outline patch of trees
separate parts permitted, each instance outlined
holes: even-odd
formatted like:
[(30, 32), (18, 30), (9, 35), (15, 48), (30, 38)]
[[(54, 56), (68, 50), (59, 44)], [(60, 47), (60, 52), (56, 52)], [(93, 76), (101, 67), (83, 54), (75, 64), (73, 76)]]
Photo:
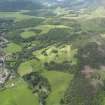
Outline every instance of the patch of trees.
[(84, 47), (79, 49), (78, 52), (77, 57), (79, 61), (79, 65), (82, 67), (84, 67), (84, 65), (88, 65), (94, 68), (99, 68), (100, 66), (105, 64), (105, 50), (104, 46), (100, 45), (96, 44), (98, 43), (92, 42), (90, 43), (89, 43), (85, 46)]
[(19, 66), (22, 62), (22, 57), (20, 60), (19, 51), (18, 53), (14, 53), (10, 56), (8, 57), (10, 58), (6, 59), (6, 67), (10, 70), (16, 71)]
[(0, 29), (11, 29), (11, 26), (12, 28), (14, 24), (14, 20), (12, 19), (7, 18), (9, 19), (6, 18), (0, 18)]
[(51, 90), (50, 84), (49, 83), (47, 79), (41, 75), (39, 74), (41, 73), (33, 72), (29, 74), (28, 74), (23, 77), (25, 81), (27, 81), (29, 85), (29, 88), (32, 89), (33, 93), (36, 94), (34, 93), (38, 94), (39, 98), (39, 102), (43, 105), (47, 104), (46, 103), (46, 99), (48, 96)]
[(29, 43), (37, 38), (35, 37), (31, 37), (27, 39), (25, 39), (21, 37), (21, 33), (25, 31), (21, 29), (13, 29), (9, 31), (5, 36), (8, 40), (13, 42), (21, 44), (24, 43), (24, 44)]
[(16, 71), (18, 67), (21, 63), (26, 61), (29, 60), (35, 59), (38, 60), (38, 58), (32, 55), (32, 50), (27, 48), (28, 47), (24, 48), (26, 47), (23, 47), (21, 52), (18, 52), (14, 53), (11, 55), (9, 57), (6, 61), (6, 64), (7, 68), (12, 70)]
[(83, 31), (86, 31), (92, 33), (96, 32), (97, 33), (104, 33), (105, 31), (104, 26), (105, 28), (105, 18), (104, 17), (100, 17), (100, 18), (89, 19), (89, 20), (83, 22), (81, 26), (83, 27)]
[(49, 62), (45, 62), (44, 65), (45, 68), (50, 71), (53, 70), (64, 72), (71, 72), (71, 73), (75, 72), (75, 70), (76, 66), (69, 64), (71, 63), (67, 61), (60, 63), (58, 63), (54, 61), (50, 61), (52, 62), (47, 63)]
[(51, 41), (53, 42), (57, 42), (60, 41), (58, 42), (65, 41), (70, 41), (71, 36), (69, 30), (67, 29), (60, 29), (55, 27), (55, 29), (53, 29), (46, 34), (38, 36), (37, 37), (38, 40), (42, 41), (51, 42)]
[(54, 10), (45, 9), (41, 10), (43, 9), (39, 10), (32, 10), (28, 12), (23, 13), (23, 14), (33, 16), (38, 16), (43, 17), (56, 16), (56, 14), (52, 12)]
[(18, 42), (16, 43), (21, 42), (23, 41), (20, 35), (21, 32), (23, 32), (23, 30), (11, 30), (5, 35), (8, 40), (14, 42)]
[(74, 79), (73, 79), (65, 93), (64, 97), (61, 101), (61, 105), (101, 105), (103, 103), (104, 93), (103, 89), (101, 88), (96, 91), (92, 85), (91, 85), (89, 80), (85, 79), (80, 75), (75, 75)]
[(34, 27), (38, 25), (45, 20), (41, 18), (33, 18), (31, 19), (26, 19), (15, 23), (15, 28), (18, 29), (30, 27)]
[(43, 30), (39, 29), (29, 29), (29, 31), (32, 31), (38, 34)]
[[(104, 72), (99, 68), (103, 65), (105, 65), (105, 48), (104, 44), (99, 45), (95, 42), (89, 42), (84, 46), (78, 49), (78, 53), (76, 57), (78, 58), (78, 63), (76, 71), (74, 74), (74, 79), (73, 79), (65, 93), (64, 97), (61, 101), (61, 105), (92, 105), (101, 105), (103, 102), (105, 95), (104, 96), (105, 83), (103, 78), (102, 75)], [(83, 77), (85, 76), (81, 74), (81, 70), (84, 70), (84, 66), (85, 66), (87, 65), (92, 68), (92, 69), (94, 73), (89, 75), (91, 76), (89, 78)], [(101, 83), (103, 84), (100, 84)]]

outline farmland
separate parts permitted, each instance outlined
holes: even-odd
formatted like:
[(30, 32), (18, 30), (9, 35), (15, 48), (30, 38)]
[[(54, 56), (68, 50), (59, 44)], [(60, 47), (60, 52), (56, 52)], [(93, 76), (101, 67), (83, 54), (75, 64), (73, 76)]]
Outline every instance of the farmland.
[[(17, 5), (13, 12), (9, 6), (8, 9), (3, 11), (1, 8), (0, 15), (0, 62), (1, 64), (0, 69), (1, 81), (3, 76), (5, 77), (3, 70), (7, 70), (8, 77), (2, 85), (0, 85), (0, 105), (105, 105), (105, 53), (105, 18), (105, 10), (103, 6), (99, 6), (93, 9), (89, 4), (88, 8), (78, 4), (79, 0), (75, 2), (71, 0), (72, 9), (68, 2), (62, 1), (59, 5), (60, 1), (56, 1), (56, 3), (48, 5), (51, 1), (46, 2), (43, 0), (44, 5), (39, 8), (38, 9), (40, 2), (37, 7), (33, 7), (33, 4), (28, 5), (28, 4), (21, 7)], [(1, 46), (2, 42), (7, 40), (7, 43)], [(74, 7), (77, 5), (78, 9)], [(11, 0), (7, 2), (12, 2)], [(19, 9), (23, 7), (23, 9)], [(61, 3), (64, 2), (65, 4)]]

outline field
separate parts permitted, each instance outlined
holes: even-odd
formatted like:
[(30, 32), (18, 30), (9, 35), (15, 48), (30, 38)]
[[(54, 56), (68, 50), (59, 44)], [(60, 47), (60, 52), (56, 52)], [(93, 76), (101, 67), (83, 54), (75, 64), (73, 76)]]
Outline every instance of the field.
[[(51, 46), (45, 49), (40, 50), (42, 51), (33, 52), (33, 55), (37, 56), (41, 61), (41, 62), (45, 63), (43, 62), (49, 62), (53, 61), (58, 62), (71, 61), (73, 61), (71, 62), (75, 64), (76, 62), (76, 58), (75, 60), (74, 56), (77, 52), (77, 49), (72, 49), (72, 46), (70, 45), (63, 45), (57, 48), (56, 45), (55, 46)], [(47, 55), (42, 54), (42, 52), (45, 52)]]
[[(65, 89), (69, 86), (71, 79), (72, 81), (73, 75), (61, 72), (53, 71), (51, 71), (43, 70), (41, 74), (42, 74), (42, 76), (48, 79), (49, 83), (51, 86), (51, 92), (48, 98), (47, 99), (47, 105), (50, 105), (48, 104), (53, 105), (59, 105), (60, 101), (63, 97), (65, 92)], [(29, 63), (25, 63), (20, 66), (21, 67), (22, 65), (22, 69), (18, 69), (20, 70), (18, 71), (20, 74), (22, 76), (29, 73), (30, 71), (31, 73), (31, 69), (32, 69), (30, 65), (29, 67)]]
[(19, 12), (0, 12), (0, 17), (3, 18), (14, 18), (16, 21), (20, 21), (25, 19), (34, 18), (31, 16), (23, 15), (21, 11)]
[(69, 86), (71, 79), (72, 81), (73, 75), (70, 75), (66, 73), (61, 73), (63, 72), (59, 73), (61, 72), (51, 71), (49, 72), (47, 71), (42, 74), (48, 79), (50, 84), (51, 84), (52, 90), (48, 98), (47, 99), (47, 105), (60, 105), (60, 101), (63, 97), (65, 92), (65, 89)]
[(26, 32), (22, 32), (21, 35), (22, 38), (26, 39), (36, 35), (36, 33), (32, 31), (24, 31)]
[[(32, 94), (31, 90), (29, 90), (27, 84), (22, 80), (17, 80), (19, 81), (15, 81), (15, 86), (12, 87), (5, 90), (2, 90), (0, 93), (0, 104), (3, 105), (31, 105), (29, 104), (34, 105), (39, 105), (38, 101), (38, 97)], [(30, 97), (30, 101), (29, 99)]]
[(9, 43), (5, 49), (4, 48), (5, 52), (8, 52), (8, 54), (12, 54), (18, 52), (20, 52), (22, 50), (20, 45), (13, 43)]
[(24, 76), (24, 75), (29, 73), (32, 72), (31, 61), (27, 61), (27, 62), (21, 64), (18, 69), (18, 73), (22, 76)]

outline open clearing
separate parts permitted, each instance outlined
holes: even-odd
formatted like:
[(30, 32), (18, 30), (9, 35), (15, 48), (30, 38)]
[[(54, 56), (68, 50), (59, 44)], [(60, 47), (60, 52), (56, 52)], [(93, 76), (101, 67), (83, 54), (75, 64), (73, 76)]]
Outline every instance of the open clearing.
[(28, 89), (28, 87), (26, 83), (22, 80), (21, 80), (17, 82), (15, 82), (15, 86), (7, 89), (0, 92), (0, 105), (39, 105), (38, 101), (38, 97), (32, 94), (32, 91)]
[(22, 76), (24, 76), (24, 75), (29, 73), (33, 71), (32, 70), (31, 61), (26, 61), (28, 62), (21, 63), (18, 69), (18, 73)]
[(14, 54), (12, 53), (20, 52), (22, 50), (21, 46), (15, 43), (9, 43), (5, 49), (4, 48), (5, 52), (7, 52), (9, 54)]
[(26, 32), (22, 32), (21, 35), (22, 38), (26, 39), (36, 35), (36, 33), (32, 31), (24, 31)]
[(64, 92), (65, 92), (69, 85), (71, 80), (72, 80), (73, 76), (74, 75), (72, 75), (65, 73), (54, 71), (47, 71), (41, 74), (43, 75), (43, 76), (47, 78), (51, 86), (52, 90), (50, 94), (47, 99), (47, 104), (45, 105), (60, 105), (60, 101), (63, 97), (64, 96)]

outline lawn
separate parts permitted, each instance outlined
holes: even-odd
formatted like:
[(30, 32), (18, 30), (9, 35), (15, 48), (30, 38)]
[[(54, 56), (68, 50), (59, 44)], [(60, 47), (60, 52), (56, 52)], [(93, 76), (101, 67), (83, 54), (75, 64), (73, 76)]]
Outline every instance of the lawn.
[(61, 72), (53, 71), (44, 71), (46, 72), (42, 73), (43, 76), (47, 78), (51, 86), (52, 90), (50, 94), (47, 99), (47, 104), (45, 105), (60, 105), (60, 100), (63, 98), (64, 94), (64, 93), (69, 85), (69, 84), (73, 77), (73, 75)]
[(69, 27), (64, 25), (40, 25), (35, 28), (38, 29), (42, 30), (41, 34), (40, 32), (40, 35), (47, 34), (50, 30), (58, 28), (63, 29), (69, 29)]
[(40, 61), (34, 60), (30, 60), (25, 62), (24, 62), (19, 65), (21, 66), (19, 66), (17, 71), (20, 76), (23, 76), (30, 73), (34, 71), (35, 72), (43, 71), (44, 70), (43, 67), (42, 63)]
[(15, 43), (9, 43), (5, 49), (4, 50), (6, 53), (11, 54), (18, 52), (20, 52), (22, 50), (21, 46)]
[(32, 68), (31, 63), (30, 61), (26, 61), (28, 62), (21, 63), (18, 69), (18, 74), (19, 72), (20, 76), (23, 76), (31, 72), (32, 72)]
[(33, 18), (33, 16), (25, 15), (20, 12), (0, 12), (0, 18), (13, 18), (17, 21), (21, 21), (21, 20)]
[(21, 35), (22, 38), (26, 39), (36, 35), (36, 33), (32, 31), (24, 31), (26, 32), (22, 32)]
[(27, 87), (27, 84), (23, 81), (21, 80), (20, 82), (16, 83), (15, 82), (15, 86), (11, 88), (6, 89), (6, 90), (0, 92), (0, 105), (39, 105), (38, 101), (38, 97), (32, 94), (31, 89), (30, 91)]

